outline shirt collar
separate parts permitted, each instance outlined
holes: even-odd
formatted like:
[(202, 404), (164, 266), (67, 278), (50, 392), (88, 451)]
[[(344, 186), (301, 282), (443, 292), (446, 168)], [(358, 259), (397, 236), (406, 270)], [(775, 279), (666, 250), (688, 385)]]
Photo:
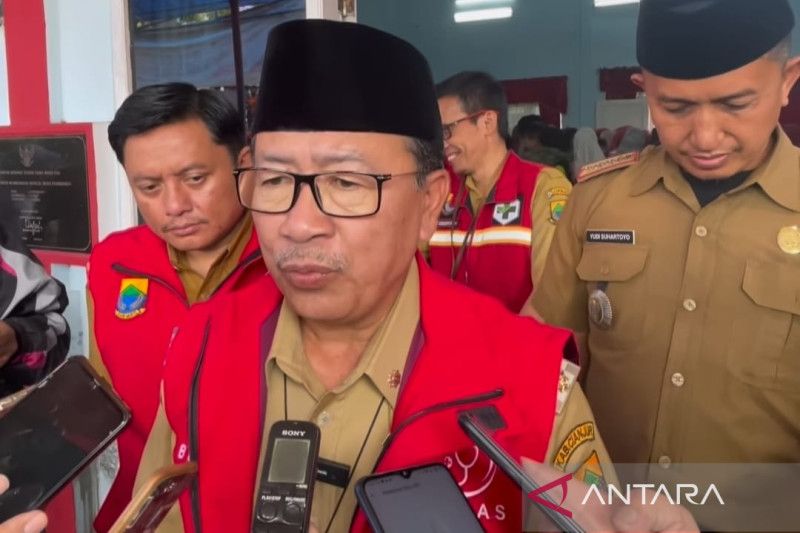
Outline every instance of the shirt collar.
[(800, 155), (782, 129), (778, 128), (776, 135), (777, 139), (771, 155), (766, 162), (756, 169), (745, 184), (757, 183), (769, 197), (779, 204), (796, 212), (800, 212)]
[[(252, 228), (252, 218), (246, 213), (232, 230), (230, 234), (232, 237), (228, 242), (226, 246), (215, 260), (213, 265), (217, 265), (227, 258), (235, 249), (239, 248), (243, 249), (250, 236)], [(186, 256), (186, 252), (178, 250), (171, 245), (167, 243), (167, 249), (169, 260), (175, 270), (179, 272), (190, 270)], [(236, 257), (237, 262), (239, 257)]]
[[(775, 132), (776, 142), (768, 159), (754, 170), (749, 178), (739, 187), (735, 191), (757, 184), (774, 202), (794, 211), (800, 211), (800, 158), (796, 149), (780, 127)], [(679, 183), (685, 182), (678, 166), (668, 155), (664, 148), (650, 152), (650, 157), (643, 157), (639, 165), (635, 167), (637, 171), (636, 179), (632, 180), (630, 191), (631, 196), (638, 196), (652, 189), (661, 179), (671, 188), (680, 187)]]
[[(496, 186), (508, 162), (511, 151), (507, 150), (506, 154), (501, 162), (494, 172), (491, 180), (491, 184), (485, 198), (483, 198), (483, 205), (490, 204), (494, 202)], [(478, 198), (482, 197), (479, 185), (472, 175), (468, 175), (465, 180), (465, 184), (471, 196)]]
[[(395, 406), (402, 375), (408, 354), (419, 320), (420, 311), (419, 296), (419, 274), (416, 261), (412, 261), (406, 279), (398, 297), (386, 318), (368, 344), (360, 361), (353, 372), (343, 383), (331, 392), (341, 393), (363, 376), (369, 379), (391, 407)], [(273, 359), (286, 375), (304, 385), (310, 394), (318, 400), (327, 392), (313, 373), (312, 369), (305, 356), (300, 333), (300, 320), (284, 299), (279, 316), (274, 339), (267, 359)]]

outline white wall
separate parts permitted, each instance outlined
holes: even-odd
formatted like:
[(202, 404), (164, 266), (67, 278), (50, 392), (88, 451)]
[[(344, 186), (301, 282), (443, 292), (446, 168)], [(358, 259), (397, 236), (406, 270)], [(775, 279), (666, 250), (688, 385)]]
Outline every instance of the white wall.
[[(508, 79), (564, 75), (569, 77), (569, 108), (564, 123), (569, 126), (594, 126), (596, 102), (603, 97), (600, 91), (597, 72), (601, 67), (636, 66), (635, 35), (638, 4), (595, 8), (592, 0), (515, 0), (513, 18), (465, 24), (455, 24), (453, 20), (454, 0), (362, 0), (359, 4), (359, 21), (388, 31), (406, 39), (419, 48), (428, 58), (437, 81), (462, 70), (483, 70), (500, 79)], [(800, 27), (795, 28), (794, 50), (800, 50)], [(790, 0), (796, 14), (800, 18), (800, 0)]]
[(5, 33), (5, 27), (3, 24), (0, 28), (0, 126), (5, 126), (10, 125), (8, 88), (7, 61), (6, 56)]
[(100, 239), (112, 232), (137, 224), (135, 203), (123, 171), (107, 141), (107, 127), (119, 105), (130, 92), (132, 86), (129, 60), (127, 2), (123, 0), (44, 0), (47, 29), (48, 72), (51, 122), (92, 123), (97, 181), (98, 221)]

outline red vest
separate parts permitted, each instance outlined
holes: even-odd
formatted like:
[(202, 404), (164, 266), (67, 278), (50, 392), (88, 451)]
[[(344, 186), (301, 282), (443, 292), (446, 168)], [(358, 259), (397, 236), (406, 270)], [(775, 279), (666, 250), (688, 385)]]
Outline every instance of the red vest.
[[(94, 332), (103, 362), (111, 377), (115, 390), (131, 409), (133, 416), (129, 426), (118, 439), (120, 470), (95, 521), (95, 529), (100, 532), (107, 531), (130, 500), (140, 459), (159, 404), (160, 388), (165, 352), (181, 320), (187, 315), (189, 308), (184, 289), (177, 272), (170, 263), (165, 242), (144, 225), (111, 235), (95, 247), (90, 258), (88, 285), (94, 304)], [(240, 265), (247, 263), (263, 264), (258, 251), (258, 244), (254, 232), (240, 259)], [(211, 299), (215, 301), (230, 283), (230, 279), (217, 290)]]
[[(466, 250), (454, 279), (479, 291), (498, 298), (513, 312), (519, 312), (532, 290), (531, 271), (531, 204), (538, 176), (543, 167), (521, 159), (511, 150), (497, 182), (475, 222), (470, 246)], [(437, 230), (430, 242), (430, 262), (434, 269), (449, 277), (463, 242), (473, 223), (472, 207), (464, 179), (451, 171), (451, 192), (440, 216)]]
[[(554, 419), (557, 382), (563, 351), (570, 339), (569, 333), (509, 313), (495, 300), (468, 290), (437, 275), (420, 260), (421, 320), (424, 343), (398, 398), (389, 441), (375, 471), (380, 472), (431, 462), (443, 462), (450, 466), (488, 532), (520, 531), (522, 492), (484, 456), (465, 474), (462, 464), (472, 464), (477, 450), (458, 426), (455, 414), (460, 410), (494, 403), (509, 426), (499, 436), (518, 459), (521, 454), (541, 461), (546, 451)], [(212, 307), (207, 305), (184, 324), (171, 347), (164, 374), (166, 413), (176, 436), (175, 463), (193, 459), (199, 462), (199, 482), (192, 493), (184, 495), (181, 504), (186, 531), (212, 532), (249, 533), (265, 409), (266, 388), (264, 366), (269, 347), (260, 335), (277, 316), (282, 297), (271, 277), (262, 276), (241, 284)], [(361, 513), (357, 513), (350, 531), (370, 531)], [(446, 406), (457, 399), (460, 405)]]

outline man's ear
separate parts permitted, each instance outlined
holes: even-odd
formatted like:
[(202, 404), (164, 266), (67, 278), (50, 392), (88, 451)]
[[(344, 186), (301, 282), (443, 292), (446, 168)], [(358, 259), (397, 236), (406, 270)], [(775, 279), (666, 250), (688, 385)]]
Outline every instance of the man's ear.
[(499, 135), (499, 117), (497, 112), (493, 111), (488, 111), (484, 113), (479, 117), (479, 121), (481, 121), (485, 128), (486, 132), (491, 134), (498, 133)]
[(645, 89), (645, 85), (644, 78), (643, 74), (639, 73), (634, 73), (636, 74), (631, 75), (630, 80), (631, 78), (631, 82), (639, 88), (643, 90)]
[(436, 229), (439, 217), (445, 202), (450, 192), (450, 179), (447, 171), (443, 169), (439, 169), (432, 172), (427, 175), (423, 189), (423, 209), (419, 240), (422, 242), (428, 242)]
[(237, 160), (237, 168), (244, 168), (251, 167), (253, 164), (252, 152), (250, 146), (246, 145), (239, 153)]
[(787, 106), (789, 103), (789, 98), (792, 90), (797, 81), (800, 76), (800, 56), (796, 57), (793, 57), (788, 60), (784, 68), (784, 78), (782, 88), (782, 106)]

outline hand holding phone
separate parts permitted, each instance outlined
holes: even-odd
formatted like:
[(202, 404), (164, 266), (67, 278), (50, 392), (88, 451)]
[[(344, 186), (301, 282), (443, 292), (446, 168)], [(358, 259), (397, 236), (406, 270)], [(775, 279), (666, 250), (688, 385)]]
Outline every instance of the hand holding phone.
[(478, 533), (483, 532), (481, 525), (460, 489), (450, 473), (442, 463), (436, 463), (403, 470), (368, 476), (360, 480), (355, 487), (357, 500), (375, 533)]
[[(35, 533), (43, 531), (47, 525), (47, 516), (41, 511), (29, 511), (29, 512), (18, 515), (0, 524), (0, 533)], [(9, 489), (9, 480), (4, 476), (0, 474), (0, 496)]]
[(130, 420), (130, 412), (105, 381), (100, 378), (84, 357), (71, 357), (42, 381), (31, 388), (27, 394), (0, 417), (0, 471), (9, 478), (12, 488), (0, 496), (0, 522), (18, 514), (41, 507), (109, 445)]
[(197, 465), (193, 462), (167, 466), (157, 471), (153, 475), (137, 493), (111, 528), (108, 533), (152, 533), (162, 521), (181, 495), (191, 484), (196, 479)]
[[(468, 410), (459, 414), (458, 418), (459, 424), (465, 432), (481, 450), (485, 453), (519, 486), (526, 495), (537, 492), (540, 487), (532, 478), (492, 436), (492, 432), (482, 421), (478, 415)], [(543, 505), (534, 499), (530, 499), (562, 532), (583, 533), (583, 528), (574, 520), (558, 512), (555, 508), (558, 507), (545, 492), (537, 496), (553, 505)]]

